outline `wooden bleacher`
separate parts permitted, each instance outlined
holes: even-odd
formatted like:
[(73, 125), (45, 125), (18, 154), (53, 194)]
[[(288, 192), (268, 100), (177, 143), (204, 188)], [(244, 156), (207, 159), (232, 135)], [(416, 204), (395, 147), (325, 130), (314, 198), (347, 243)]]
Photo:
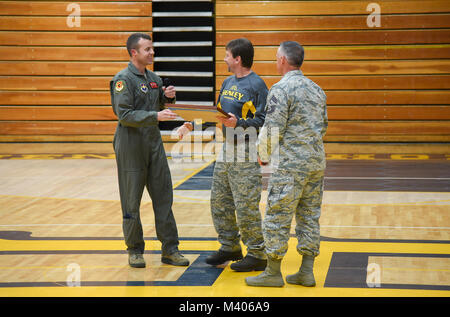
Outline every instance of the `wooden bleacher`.
[[(275, 53), (280, 41), (297, 40), (305, 47), (305, 61), (302, 69), (306, 75), (323, 87), (328, 97), (329, 130), (326, 136), (326, 142), (396, 142), (419, 143), (436, 142), (445, 143), (450, 141), (450, 1), (378, 1), (381, 7), (381, 27), (369, 28), (366, 23), (368, 1), (220, 1), (216, 2), (216, 93), (225, 77), (230, 75), (223, 61), (226, 43), (232, 39), (244, 36), (250, 39), (255, 47), (255, 61), (253, 69), (264, 79), (269, 87), (280, 79), (275, 67)], [(126, 66), (129, 58), (124, 46), (127, 38), (133, 32), (152, 32), (152, 1), (123, 1), (77, 1), (81, 8), (81, 26), (70, 28), (66, 23), (70, 1), (2, 1), (0, 11), (0, 142), (111, 142), (117, 121), (111, 110), (109, 92), (109, 80), (118, 71)]]
[(81, 27), (69, 27), (66, 21), (71, 11), (66, 11), (68, 5), (74, 2), (28, 1), (3, 1), (1, 4), (0, 31), (0, 142), (50, 142), (54, 141), (69, 142), (98, 142), (111, 141), (116, 125), (116, 119), (110, 106), (109, 83), (112, 76), (127, 65), (129, 58), (125, 46), (126, 40), (132, 32), (152, 32), (151, 2), (117, 1), (106, 2), (102, 1), (91, 2), (77, 1), (81, 9)]
[(304, 74), (320, 85), (327, 93), (329, 127), (326, 137), (327, 142), (448, 142), (450, 134), (450, 90), (450, 7), (450, 1), (376, 1), (381, 7), (381, 27), (368, 28), (366, 19), (370, 12), (366, 11), (368, 1), (216, 1), (216, 89), (220, 88), (222, 82), (229, 74), (223, 60), (226, 43), (232, 39), (244, 36), (251, 40), (255, 47), (255, 61), (253, 69), (264, 79), (269, 87), (280, 79), (276, 71), (275, 56), (278, 45), (283, 41), (296, 40), (305, 47), (305, 61), (302, 69)]

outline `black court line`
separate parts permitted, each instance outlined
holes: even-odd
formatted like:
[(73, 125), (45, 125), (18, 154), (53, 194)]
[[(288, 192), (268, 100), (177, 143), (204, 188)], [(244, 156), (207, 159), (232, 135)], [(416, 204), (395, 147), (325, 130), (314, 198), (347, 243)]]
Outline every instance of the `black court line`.
[[(450, 161), (434, 160), (414, 160), (410, 161), (406, 160), (402, 161), (384, 160), (377, 161), (367, 160), (328, 160), (325, 175), (324, 189), (331, 191), (405, 191), (430, 192), (450, 192)], [(181, 184), (180, 183), (174, 190), (211, 190), (211, 185), (215, 162)], [(266, 189), (269, 175), (263, 175), (263, 185)]]
[(432, 258), (450, 258), (450, 254), (426, 254), (404, 253), (369, 253), (347, 252), (333, 252), (332, 257), (325, 282), (324, 287), (351, 288), (372, 288), (395, 289), (408, 289), (431, 290), (450, 290), (450, 285), (433, 285), (411, 284), (393, 284), (379, 283), (379, 284), (367, 282), (369, 259), (370, 256), (401, 257)]
[[(0, 231), (0, 239), (11, 240), (37, 240), (41, 241), (50, 240), (72, 240), (76, 241), (91, 240), (95, 240), (99, 241), (106, 240), (124, 240), (124, 237), (33, 237), (32, 232), (28, 231), (8, 231)], [(218, 239), (215, 237), (179, 237), (179, 240), (186, 241), (215, 241)], [(152, 237), (144, 237), (144, 240), (159, 240), (154, 236)]]
[[(215, 251), (185, 251), (184, 249), (183, 254), (199, 254), (196, 260), (187, 267), (184, 273), (175, 281), (80, 281), (79, 286), (83, 287), (88, 286), (212, 286), (223, 270), (223, 268), (209, 265), (205, 263), (205, 259)], [(126, 250), (47, 250), (36, 250), (34, 251), (0, 251), (0, 257), (3, 255), (40, 255), (59, 254), (63, 255), (72, 254), (127, 254)], [(0, 282), (0, 287), (6, 288), (9, 287), (69, 287), (67, 281), (57, 281), (55, 282)], [(161, 251), (145, 251), (144, 254), (161, 254)]]
[(211, 185), (215, 162), (212, 163), (185, 181), (173, 189), (177, 190), (211, 190)]
[[(404, 257), (429, 258), (450, 258), (450, 254), (427, 254), (405, 253), (368, 253), (346, 252), (333, 252), (331, 260), (326, 277), (324, 287), (345, 288), (372, 288), (395, 289), (442, 290), (450, 290), (450, 285), (444, 285), (400, 284), (394, 284), (380, 283), (377, 285), (370, 285), (367, 281), (367, 276), (368, 260), (369, 256)], [(205, 262), (206, 257), (215, 251), (182, 251), (186, 254), (199, 254), (199, 256), (176, 281), (80, 281), (78, 285), (82, 287), (95, 286), (207, 286), (212, 286), (223, 271), (224, 268), (207, 265)], [(126, 250), (33, 250), (29, 251), (0, 251), (0, 257), (3, 255), (45, 255), (54, 254), (58, 255), (89, 254), (126, 254)], [(17, 287), (69, 287), (67, 281), (57, 281), (53, 282), (0, 282), (0, 288)], [(161, 251), (145, 251), (145, 254), (161, 254)]]
[[(0, 239), (8, 240), (27, 241), (63, 241), (67, 240), (72, 241), (84, 241), (88, 240), (97, 241), (113, 240), (120, 241), (125, 239), (122, 237), (52, 237), (33, 237), (30, 231), (6, 231), (0, 231)], [(331, 242), (357, 242), (380, 243), (406, 243), (439, 244), (450, 244), (450, 240), (429, 240), (407, 239), (371, 239), (349, 238), (339, 238), (320, 236), (320, 241)], [(217, 241), (217, 237), (179, 237), (179, 241)], [(144, 237), (144, 240), (154, 241), (158, 240), (157, 237)], [(296, 239), (296, 235), (292, 233), (290, 236)]]
[[(333, 252), (324, 287), (359, 288), (370, 288), (366, 281), (369, 256), (423, 257), (450, 258), (449, 254), (377, 253)], [(80, 286), (212, 286), (224, 269), (205, 264), (205, 258), (215, 251), (184, 250), (183, 254), (198, 254), (199, 256), (176, 281), (80, 281)], [(0, 256), (15, 255), (39, 255), (58, 254), (62, 255), (85, 254), (127, 254), (126, 250), (11, 250), (7, 251), (0, 251)], [(0, 231), (0, 239), (15, 240), (41, 240), (122, 240), (122, 237), (32, 237), (32, 233), (27, 231)], [(321, 237), (321, 241), (346, 242), (377, 242), (400, 243), (450, 243), (450, 241), (422, 240), (399, 240), (377, 239), (345, 239)], [(0, 287), (61, 287), (68, 286), (66, 281), (59, 281), (55, 282), (0, 282)], [(381, 284), (377, 288), (404, 289), (445, 290), (450, 290), (450, 286), (432, 285), (398, 284)], [(179, 238), (183, 240), (212, 241), (217, 238), (199, 237)], [(161, 251), (149, 250), (145, 254), (161, 254)], [(156, 240), (156, 237), (150, 237), (151, 240)]]

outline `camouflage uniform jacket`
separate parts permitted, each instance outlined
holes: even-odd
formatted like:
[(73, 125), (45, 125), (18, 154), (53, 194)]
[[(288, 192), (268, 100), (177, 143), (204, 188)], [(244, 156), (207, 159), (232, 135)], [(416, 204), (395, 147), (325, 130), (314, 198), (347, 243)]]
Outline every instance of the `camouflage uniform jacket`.
[(258, 153), (261, 160), (266, 163), (272, 158), (272, 165), (278, 159), (278, 169), (293, 171), (315, 171), (324, 170), (326, 164), (323, 140), (328, 124), (325, 93), (318, 85), (303, 75), (300, 70), (287, 72), (281, 80), (270, 89), (267, 99), (266, 108), (266, 118), (258, 139)]

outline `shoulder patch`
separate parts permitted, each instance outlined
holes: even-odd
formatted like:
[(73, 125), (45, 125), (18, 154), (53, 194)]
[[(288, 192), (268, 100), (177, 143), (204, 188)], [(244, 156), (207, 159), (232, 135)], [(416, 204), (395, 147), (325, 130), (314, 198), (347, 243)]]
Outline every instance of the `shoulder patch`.
[(270, 100), (270, 102), (271, 102), (275, 104), (279, 103), (278, 102), (278, 100), (275, 96), (274, 94)]
[(147, 88), (146, 84), (142, 83), (140, 85), (140, 90), (145, 93), (149, 92), (148, 91), (148, 86)]
[(122, 80), (118, 80), (115, 85), (115, 91), (118, 92), (122, 91), (125, 85), (125, 82)]
[(276, 109), (277, 103), (278, 105), (278, 99), (274, 96), (276, 95), (272, 95), (271, 99), (267, 102), (266, 107), (266, 113), (269, 114), (273, 113)]

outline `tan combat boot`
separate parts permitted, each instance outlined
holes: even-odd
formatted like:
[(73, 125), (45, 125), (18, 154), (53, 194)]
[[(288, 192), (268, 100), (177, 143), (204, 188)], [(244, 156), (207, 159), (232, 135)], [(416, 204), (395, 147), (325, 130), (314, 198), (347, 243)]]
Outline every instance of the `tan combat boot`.
[(245, 280), (248, 286), (274, 287), (280, 287), (284, 286), (284, 281), (282, 276), (280, 266), (281, 268), (281, 260), (275, 259), (268, 257), (267, 262), (266, 270), (257, 276), (249, 277), (248, 276)]
[(298, 272), (294, 274), (286, 276), (286, 282), (290, 284), (302, 285), (303, 286), (312, 287), (316, 285), (316, 284), (313, 272), (313, 266), (315, 257), (311, 256), (303, 255), (302, 262), (301, 266)]

